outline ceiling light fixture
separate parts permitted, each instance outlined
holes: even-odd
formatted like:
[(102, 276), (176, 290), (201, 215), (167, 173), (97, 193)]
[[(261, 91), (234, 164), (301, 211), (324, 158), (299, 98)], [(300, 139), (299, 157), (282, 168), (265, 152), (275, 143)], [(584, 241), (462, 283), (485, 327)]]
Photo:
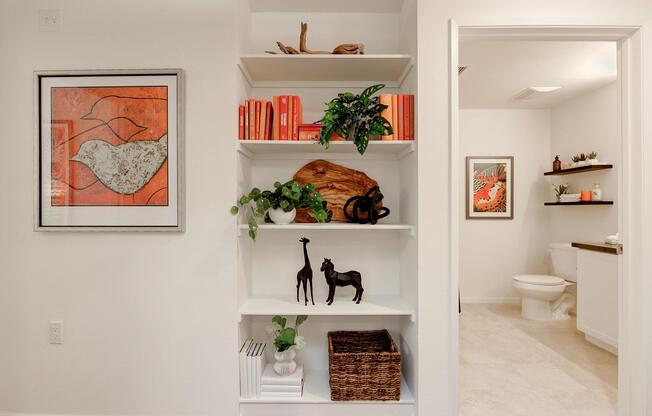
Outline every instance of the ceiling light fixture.
[(551, 86), (549, 87), (529, 87), (515, 95), (511, 100), (527, 100), (536, 98), (541, 95), (550, 93), (558, 90), (562, 87), (556, 86)]

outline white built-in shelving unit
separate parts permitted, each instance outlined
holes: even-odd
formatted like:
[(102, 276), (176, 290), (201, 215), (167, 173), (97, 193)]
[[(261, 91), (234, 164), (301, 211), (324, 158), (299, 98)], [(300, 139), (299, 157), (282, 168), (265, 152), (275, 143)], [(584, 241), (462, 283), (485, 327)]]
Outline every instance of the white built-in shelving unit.
[[(298, 399), (240, 398), (240, 414), (246, 416), (304, 414), (315, 416), (339, 414), (408, 416), (416, 414), (418, 364), (417, 297), (419, 277), (417, 266), (417, 163), (418, 141), (372, 141), (363, 157), (359, 155), (351, 142), (333, 142), (328, 150), (313, 142), (238, 141), (236, 148), (238, 172), (238, 196), (255, 186), (269, 190), (275, 181), (289, 180), (300, 167), (316, 159), (325, 159), (364, 172), (377, 181), (385, 197), (383, 202), (392, 213), (375, 225), (342, 223), (277, 225), (260, 223), (256, 243), (249, 238), (244, 216), (238, 217), (237, 237), (238, 251), (239, 344), (249, 337), (266, 341), (265, 327), (273, 315), (309, 314), (309, 320), (299, 329), (308, 344), (296, 357), (305, 367), (304, 395)], [(344, 91), (359, 92), (365, 87), (377, 83), (386, 83), (385, 93), (417, 94), (416, 39), (416, 0), (239, 0), (239, 104), (249, 98), (271, 99), (275, 95), (300, 95), (303, 101), (305, 122), (317, 122), (323, 113), (324, 103)], [(389, 331), (401, 349), (403, 374), (401, 400), (389, 402), (331, 402), (328, 381), (327, 331), (384, 329)], [(301, 21), (309, 23), (308, 47), (315, 50), (328, 50), (341, 43), (364, 42), (366, 54), (355, 56), (290, 56), (265, 54), (264, 50), (276, 50), (275, 41), (298, 47)], [(361, 272), (365, 290), (361, 304), (352, 303), (354, 292), (350, 287), (337, 289), (335, 302), (330, 306), (325, 303), (328, 289), (320, 268), (323, 257), (331, 258), (338, 271), (357, 270)], [(298, 240), (305, 236), (311, 240), (307, 247), (312, 267), (315, 305), (304, 305), (302, 289), (300, 302), (296, 302), (296, 273), (304, 264), (302, 245)]]

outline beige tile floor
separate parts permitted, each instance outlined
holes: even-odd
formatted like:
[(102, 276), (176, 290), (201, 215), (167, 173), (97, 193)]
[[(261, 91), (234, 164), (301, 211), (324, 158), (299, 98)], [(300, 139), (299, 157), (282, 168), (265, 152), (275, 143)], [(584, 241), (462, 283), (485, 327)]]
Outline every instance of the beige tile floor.
[(583, 334), (576, 330), (575, 318), (566, 321), (542, 322), (523, 320), (520, 315), (520, 305), (468, 304), (462, 306), (460, 322), (460, 416), (544, 416), (616, 416), (617, 386), (617, 357), (585, 341)]

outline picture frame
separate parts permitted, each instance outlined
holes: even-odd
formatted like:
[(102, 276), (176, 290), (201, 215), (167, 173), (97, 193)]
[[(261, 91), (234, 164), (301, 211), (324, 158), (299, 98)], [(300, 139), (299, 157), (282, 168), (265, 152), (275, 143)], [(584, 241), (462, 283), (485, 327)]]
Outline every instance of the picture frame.
[(62, 70), (34, 72), (34, 231), (160, 231), (183, 232), (185, 227), (184, 134), (184, 75), (182, 69), (150, 69), (146, 70)]
[(503, 219), (510, 220), (514, 218), (514, 156), (466, 156), (466, 219)]

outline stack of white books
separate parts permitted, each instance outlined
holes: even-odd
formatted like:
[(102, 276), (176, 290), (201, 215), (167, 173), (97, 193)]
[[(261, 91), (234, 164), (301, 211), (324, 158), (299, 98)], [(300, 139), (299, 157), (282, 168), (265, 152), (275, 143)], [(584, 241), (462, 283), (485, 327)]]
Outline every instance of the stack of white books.
[(261, 397), (270, 398), (301, 398), (303, 390), (303, 365), (298, 365), (296, 371), (292, 374), (288, 376), (280, 376), (273, 369), (272, 364), (267, 364), (261, 377)]
[(240, 389), (241, 397), (246, 398), (251, 398), (260, 397), (261, 393), (261, 379), (263, 370), (265, 367), (265, 352), (267, 348), (267, 343), (253, 342), (253, 339), (247, 339), (240, 350), (239, 366), (240, 372)]

